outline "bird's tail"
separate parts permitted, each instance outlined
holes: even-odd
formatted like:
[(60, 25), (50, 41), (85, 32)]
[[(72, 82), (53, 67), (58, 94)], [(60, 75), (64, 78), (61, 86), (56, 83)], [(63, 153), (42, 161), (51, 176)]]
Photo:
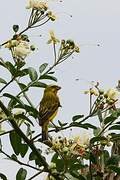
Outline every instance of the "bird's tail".
[(48, 140), (48, 123), (44, 123), (42, 126), (42, 141), (44, 141)]

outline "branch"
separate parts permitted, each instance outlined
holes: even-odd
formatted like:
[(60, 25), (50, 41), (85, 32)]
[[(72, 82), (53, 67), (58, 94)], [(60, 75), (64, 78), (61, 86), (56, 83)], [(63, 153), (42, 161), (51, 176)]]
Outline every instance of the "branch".
[(23, 165), (36, 170), (40, 171), (41, 170), (37, 168), (28, 164), (26, 164), (22, 162), (17, 159), (14, 159), (9, 155), (0, 149), (0, 152), (4, 154), (5, 156), (14, 161), (21, 165)]
[(14, 77), (4, 86), (2, 86), (4, 87), (0, 89), (0, 93), (9, 85), (13, 82), (14, 78)]
[(18, 135), (23, 138), (23, 139), (28, 145), (35, 154), (40, 160), (44, 167), (47, 172), (48, 170), (48, 164), (47, 163), (41, 154), (38, 150), (34, 145), (27, 137), (21, 130), (18, 126), (16, 122), (15, 122), (13, 117), (12, 116), (12, 115), (9, 111), (4, 105), (0, 99), (0, 106), (1, 108), (5, 113), (8, 117), (9, 121), (15, 130)]
[[(57, 132), (68, 129), (72, 127), (77, 127), (77, 124), (76, 126), (73, 124), (71, 124), (65, 127), (58, 127), (54, 129), (49, 130), (48, 133), (53, 132)], [(79, 122), (79, 123), (83, 123), (84, 121), (88, 119), (94, 115), (94, 114), (94, 113), (87, 116), (84, 118), (82, 118), (84, 119)], [(33, 141), (42, 135), (41, 133), (35, 136), (35, 137), (30, 140)]]
[(41, 171), (37, 173), (27, 180), (32, 180), (33, 179), (37, 176), (43, 172), (43, 170), (41, 170)]

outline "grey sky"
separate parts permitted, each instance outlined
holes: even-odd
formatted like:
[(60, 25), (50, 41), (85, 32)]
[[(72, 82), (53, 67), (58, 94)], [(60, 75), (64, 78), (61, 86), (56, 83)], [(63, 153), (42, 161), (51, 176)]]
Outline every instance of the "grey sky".
[[(120, 40), (120, 22), (119, 24), (120, 16), (120, 0), (63, 0), (63, 3), (50, 2), (51, 9), (53, 9), (58, 17), (58, 20), (54, 23), (50, 23), (44, 26), (40, 30), (39, 28), (28, 32), (33, 43), (35, 43), (38, 48), (38, 50), (35, 55), (34, 53), (27, 58), (27, 62), (28, 66), (35, 66), (38, 70), (38, 66), (43, 63), (46, 62), (52, 63), (52, 49), (46, 45), (47, 40), (49, 36), (48, 31), (52, 29), (54, 30), (57, 37), (59, 38), (72, 39), (76, 41), (80, 47), (80, 54), (74, 56), (74, 59), (69, 59), (68, 61), (56, 68), (56, 75), (58, 78), (58, 84), (63, 87), (60, 93), (62, 108), (59, 113), (56, 119), (63, 121), (70, 121), (73, 115), (82, 113), (86, 112), (87, 101), (87, 97), (83, 95), (83, 91), (89, 87), (89, 83), (86, 81), (100, 81), (102, 86), (106, 89), (111, 87), (115, 87), (118, 79), (120, 79), (120, 52), (119, 48)], [(19, 24), (22, 30), (24, 28), (26, 23), (29, 16), (29, 10), (25, 9), (26, 4), (25, 0), (5, 0), (1, 2), (0, 11), (0, 42), (7, 40), (12, 34), (12, 24)], [(13, 173), (11, 167), (11, 162), (5, 163), (2, 160), (2, 168), (0, 163), (0, 171), (6, 171), (6, 167), (11, 170), (6, 173), (9, 175), (9, 180), (13, 180), (11, 178)], [(37, 88), (34, 92), (30, 90), (30, 96), (32, 93), (32, 97), (34, 104), (38, 103), (43, 91), (39, 92)], [(1, 50), (0, 56), (10, 58), (8, 50)], [(4, 76), (7, 76), (1, 68), (0, 70), (1, 74), (4, 73)], [(100, 47), (95, 46), (92, 44), (97, 44), (100, 43)], [(74, 80), (79, 77), (79, 82)], [(41, 34), (42, 36), (41, 38), (36, 36)], [(68, 15), (72, 14), (72, 18)]]

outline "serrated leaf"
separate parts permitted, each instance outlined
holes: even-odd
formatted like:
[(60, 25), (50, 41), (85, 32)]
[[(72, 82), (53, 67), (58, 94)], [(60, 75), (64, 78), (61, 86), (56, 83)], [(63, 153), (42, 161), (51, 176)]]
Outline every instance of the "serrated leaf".
[(32, 80), (30, 81), (34, 81), (37, 80), (38, 76), (37, 72), (34, 68), (30, 67), (28, 69), (30, 79)]
[(39, 79), (43, 79), (52, 80), (56, 82), (57, 82), (57, 78), (53, 76), (47, 75), (41, 75)]
[(4, 174), (0, 173), (0, 179), (3, 180), (7, 180), (7, 178)]
[(3, 78), (0, 78), (0, 83), (4, 84), (8, 84), (7, 83)]
[(84, 115), (75, 115), (77, 116), (73, 116), (72, 120), (75, 121), (84, 117)]
[(46, 63), (42, 64), (39, 68), (39, 72), (41, 73), (45, 70), (48, 65), (48, 63)]
[(17, 171), (16, 180), (25, 180), (27, 175), (27, 173), (26, 169), (20, 168), (18, 172)]
[(21, 138), (15, 131), (11, 131), (9, 135), (10, 141), (11, 144), (14, 151), (16, 155), (19, 155), (20, 151), (21, 139)]

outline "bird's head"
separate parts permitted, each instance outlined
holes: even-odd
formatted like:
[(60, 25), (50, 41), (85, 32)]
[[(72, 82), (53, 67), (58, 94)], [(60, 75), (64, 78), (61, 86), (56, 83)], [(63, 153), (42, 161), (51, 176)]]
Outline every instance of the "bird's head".
[(45, 87), (45, 92), (52, 92), (56, 94), (57, 94), (57, 92), (62, 88), (60, 86), (54, 85), (47, 85), (46, 89)]

